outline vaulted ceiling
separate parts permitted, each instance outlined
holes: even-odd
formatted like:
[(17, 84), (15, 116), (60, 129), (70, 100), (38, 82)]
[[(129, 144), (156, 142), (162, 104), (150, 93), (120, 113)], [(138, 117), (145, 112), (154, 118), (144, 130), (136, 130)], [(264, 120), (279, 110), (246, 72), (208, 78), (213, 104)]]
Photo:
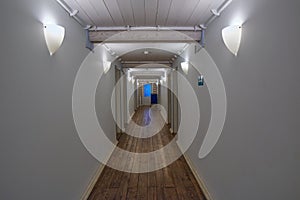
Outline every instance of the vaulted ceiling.
[[(159, 63), (169, 65), (172, 63), (172, 58), (179, 56), (184, 49), (188, 47), (189, 44), (185, 43), (106, 43), (105, 46), (109, 51), (114, 52), (115, 56), (119, 57), (122, 60), (124, 67), (135, 67), (139, 66), (143, 64), (152, 64), (147, 67), (156, 68), (160, 68), (163, 66), (155, 65)], [(148, 54), (144, 54), (146, 50)], [(163, 50), (168, 48), (168, 51)]]
[(69, 7), (79, 11), (78, 16), (87, 24), (100, 27), (111, 26), (188, 26), (194, 26), (203, 24), (211, 17), (211, 9), (217, 9), (225, 0), (65, 0)]

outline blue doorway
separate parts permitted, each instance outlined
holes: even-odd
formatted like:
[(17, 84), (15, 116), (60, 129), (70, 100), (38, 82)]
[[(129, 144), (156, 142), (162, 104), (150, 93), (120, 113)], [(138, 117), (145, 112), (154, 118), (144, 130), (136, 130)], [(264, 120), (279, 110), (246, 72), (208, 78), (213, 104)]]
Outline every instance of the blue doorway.
[(151, 104), (157, 104), (158, 103), (157, 94), (151, 94)]
[(144, 87), (144, 97), (150, 97), (151, 95), (151, 88), (152, 90), (151, 84), (145, 84)]

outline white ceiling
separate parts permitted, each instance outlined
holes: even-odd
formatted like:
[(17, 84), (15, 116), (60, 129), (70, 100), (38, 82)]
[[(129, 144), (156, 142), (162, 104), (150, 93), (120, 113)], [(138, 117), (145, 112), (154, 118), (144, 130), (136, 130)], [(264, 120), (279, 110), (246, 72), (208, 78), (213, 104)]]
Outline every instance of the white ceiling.
[(163, 50), (155, 49), (146, 49), (148, 53), (149, 54), (144, 54), (145, 49), (139, 49), (141, 50), (136, 50), (126, 54), (122, 56), (122, 60), (131, 61), (143, 60), (144, 61), (169, 61), (174, 55), (174, 54)]
[[(71, 9), (72, 10), (79, 10), (78, 16), (87, 24), (100, 27), (127, 26), (127, 25), (134, 26), (193, 26), (203, 24), (212, 16), (211, 9), (217, 9), (226, 0), (64, 0)], [(104, 44), (112, 55), (121, 58), (125, 67), (137, 67), (144, 63), (142, 61), (151, 61), (145, 63), (154, 68), (159, 68), (155, 64), (159, 63), (169, 65), (175, 55), (180, 55), (187, 46), (189, 44), (185, 42), (177, 43), (149, 43), (139, 42), (137, 43), (108, 43)], [(145, 50), (149, 51), (148, 56), (143, 53)], [(161, 49), (168, 49), (168, 52), (163, 50)], [(128, 62), (135, 62), (135, 64)]]
[(211, 15), (210, 9), (217, 9), (225, 0), (65, 0), (69, 7), (79, 11), (78, 16), (87, 24), (100, 27), (109, 26), (159, 26), (193, 26), (203, 24), (206, 22)]
[[(159, 61), (167, 61), (165, 62), (171, 61), (171, 60), (175, 55), (179, 55), (189, 44), (185, 43), (107, 43), (105, 44), (104, 44), (110, 51), (115, 53), (115, 57), (116, 56), (120, 57), (124, 62), (138, 61), (142, 62), (143, 61), (149, 61), (154, 63), (158, 61), (163, 64), (163, 63)], [(145, 56), (144, 52), (145, 50), (149, 52), (149, 54)], [(168, 49), (168, 51), (162, 50), (164, 49)], [(139, 66), (137, 65), (130, 65), (133, 66)]]

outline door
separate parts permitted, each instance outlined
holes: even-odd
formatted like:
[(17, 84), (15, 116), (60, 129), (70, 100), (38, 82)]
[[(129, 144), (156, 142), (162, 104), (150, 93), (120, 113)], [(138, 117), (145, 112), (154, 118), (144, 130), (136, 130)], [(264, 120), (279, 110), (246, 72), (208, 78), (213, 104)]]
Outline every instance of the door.
[(152, 89), (151, 84), (145, 84), (143, 90), (144, 88), (143, 97), (143, 105), (151, 105), (151, 93)]

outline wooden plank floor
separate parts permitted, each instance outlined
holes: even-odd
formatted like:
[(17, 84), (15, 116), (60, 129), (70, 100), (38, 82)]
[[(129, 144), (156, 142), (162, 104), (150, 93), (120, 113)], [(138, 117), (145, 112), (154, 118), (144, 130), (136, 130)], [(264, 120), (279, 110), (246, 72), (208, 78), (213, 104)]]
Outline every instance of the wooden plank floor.
[[(181, 199), (187, 200), (191, 199), (206, 200), (196, 180), (182, 155), (178, 160), (174, 162), (170, 165), (162, 169), (153, 172), (145, 173), (130, 173), (118, 171), (107, 166), (104, 169), (90, 195), (88, 199), (91, 200), (100, 200), (105, 199), (109, 200), (118, 199), (156, 200), (172, 200)], [(118, 147), (131, 152), (139, 152), (143, 153), (155, 151), (161, 148), (170, 142), (173, 138), (168, 126), (164, 125), (161, 131), (157, 134), (149, 138), (139, 138), (124, 134), (120, 137)], [(148, 126), (152, 121), (156, 120), (158, 122), (163, 120), (153, 118), (157, 115), (150, 115), (151, 109), (148, 107), (141, 107), (136, 113), (133, 118), (132, 121), (141, 126)], [(134, 162), (134, 159), (120, 159), (120, 155), (114, 155), (114, 152), (109, 162), (129, 162)], [(137, 126), (130, 122), (127, 132), (141, 130), (136, 128)], [(161, 155), (165, 157), (169, 155)], [(141, 135), (145, 133), (140, 133)]]

